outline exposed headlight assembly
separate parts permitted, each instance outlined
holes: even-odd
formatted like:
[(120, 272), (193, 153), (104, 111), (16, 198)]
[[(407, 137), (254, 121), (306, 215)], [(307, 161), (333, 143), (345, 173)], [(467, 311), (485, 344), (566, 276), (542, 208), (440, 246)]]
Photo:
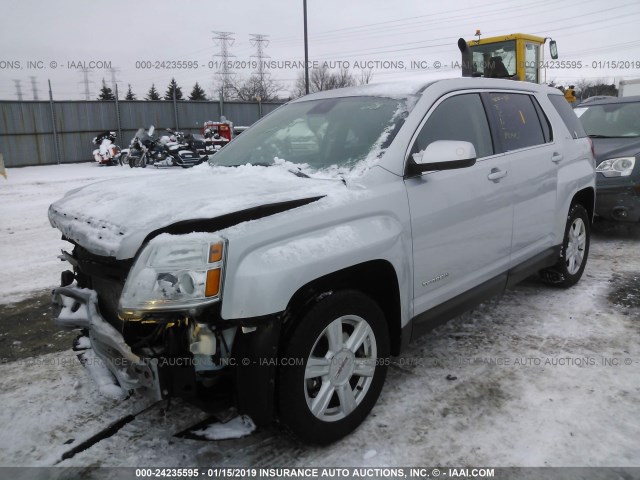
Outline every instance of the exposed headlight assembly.
[(221, 292), (226, 244), (224, 238), (209, 234), (195, 233), (186, 235), (161, 235), (150, 241), (139, 256), (127, 278), (120, 301), (120, 316), (125, 319), (140, 318), (144, 313), (181, 310), (198, 307), (219, 301)]
[(620, 158), (608, 159), (602, 162), (597, 166), (596, 171), (601, 173), (606, 177), (622, 177), (631, 175), (633, 169), (635, 165), (635, 157), (622, 157)]

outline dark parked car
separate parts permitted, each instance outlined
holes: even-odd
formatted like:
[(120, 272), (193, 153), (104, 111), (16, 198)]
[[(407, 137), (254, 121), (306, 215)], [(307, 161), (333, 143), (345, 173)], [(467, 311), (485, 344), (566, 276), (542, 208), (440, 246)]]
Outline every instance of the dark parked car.
[(640, 216), (640, 149), (640, 96), (612, 98), (595, 101), (576, 107), (574, 111), (578, 116), (587, 134), (593, 141), (597, 166), (596, 185), (596, 212), (599, 216), (609, 219), (623, 221), (640, 222)]

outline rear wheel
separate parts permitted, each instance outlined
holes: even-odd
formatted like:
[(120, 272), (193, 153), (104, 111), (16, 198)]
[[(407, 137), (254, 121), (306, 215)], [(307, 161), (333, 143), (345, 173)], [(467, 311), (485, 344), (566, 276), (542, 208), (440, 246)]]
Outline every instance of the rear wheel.
[(344, 291), (329, 295), (318, 302), (296, 323), (284, 349), (282, 360), (287, 360), (279, 367), (278, 400), (280, 419), (288, 429), (303, 441), (321, 444), (333, 442), (353, 431), (366, 417), (378, 399), (386, 376), (389, 354), (388, 328), (383, 313), (375, 302), (362, 293), (354, 291)]
[(590, 225), (589, 216), (585, 208), (579, 204), (575, 204), (571, 206), (568, 216), (562, 248), (561, 256), (558, 262), (555, 266), (540, 272), (544, 281), (555, 286), (566, 288), (573, 286), (580, 280), (586, 266), (589, 251), (590, 241)]
[(137, 164), (137, 166), (142, 168), (146, 168), (147, 164), (147, 157), (146, 152), (139, 157)]

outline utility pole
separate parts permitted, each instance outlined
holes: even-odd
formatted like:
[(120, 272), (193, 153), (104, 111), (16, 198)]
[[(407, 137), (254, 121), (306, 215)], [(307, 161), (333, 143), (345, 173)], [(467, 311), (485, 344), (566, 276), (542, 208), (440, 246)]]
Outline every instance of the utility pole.
[(83, 80), (78, 83), (83, 83), (84, 85), (84, 92), (85, 100), (89, 101), (90, 99), (91, 101), (91, 92), (89, 86), (90, 83), (94, 83), (95, 82), (89, 80), (89, 75), (93, 71), (86, 68), (83, 68), (81, 71), (83, 75)]
[(176, 95), (176, 88), (174, 88), (172, 92), (172, 98), (174, 110), (174, 112), (175, 130), (178, 131), (179, 129), (178, 117), (178, 113)]
[(37, 85), (37, 81), (35, 76), (30, 76), (32, 91), (33, 96), (33, 100), (35, 101), (39, 100)]
[(121, 120), (119, 104), (119, 100), (117, 82), (115, 85), (115, 98), (116, 116), (118, 135), (119, 139), (121, 145), (123, 141), (121, 124)]
[(222, 81), (221, 89), (220, 90), (222, 99), (225, 100), (228, 96), (228, 91), (231, 84), (232, 69), (230, 67), (230, 58), (236, 56), (229, 52), (229, 47), (234, 44), (235, 40), (232, 36), (233, 32), (214, 31), (215, 37), (214, 35), (213, 40), (218, 41), (220, 46), (220, 53), (213, 55), (221, 58), (222, 65), (218, 68), (217, 72)]
[(269, 97), (266, 91), (265, 79), (264, 59), (270, 57), (264, 54), (264, 50), (269, 44), (268, 35), (254, 34), (250, 34), (250, 44), (256, 48), (256, 54), (251, 56), (257, 58), (258, 66), (256, 73), (259, 78), (259, 88), (258, 97), (265, 98)]
[(54, 147), (58, 166), (60, 163), (60, 155), (56, 123), (54, 104), (50, 78), (48, 81), (49, 90), (49, 94), (50, 110), (52, 122), (52, 127), (54, 142)]
[(112, 90), (117, 93), (117, 81), (116, 77), (118, 70), (120, 69), (111, 67), (108, 71), (108, 73), (109, 71), (111, 76)]
[(16, 95), (19, 101), (21, 101), (23, 100), (23, 96), (21, 86), (21, 80), (14, 79), (13, 81), (15, 85), (16, 91)]
[(307, 0), (303, 0), (303, 5), (304, 27), (304, 39), (305, 61), (305, 90), (306, 94), (309, 94), (309, 79), (308, 56), (308, 46), (307, 23)]

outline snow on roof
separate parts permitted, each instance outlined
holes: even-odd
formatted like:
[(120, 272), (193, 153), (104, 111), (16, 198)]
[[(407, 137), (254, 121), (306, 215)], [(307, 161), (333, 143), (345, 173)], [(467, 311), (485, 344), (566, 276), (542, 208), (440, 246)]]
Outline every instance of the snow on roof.
[(349, 87), (319, 92), (307, 95), (294, 101), (303, 101), (327, 98), (347, 96), (376, 96), (394, 98), (405, 98), (410, 95), (415, 95), (434, 82), (427, 80), (423, 77), (407, 77), (393, 82), (387, 82)]

